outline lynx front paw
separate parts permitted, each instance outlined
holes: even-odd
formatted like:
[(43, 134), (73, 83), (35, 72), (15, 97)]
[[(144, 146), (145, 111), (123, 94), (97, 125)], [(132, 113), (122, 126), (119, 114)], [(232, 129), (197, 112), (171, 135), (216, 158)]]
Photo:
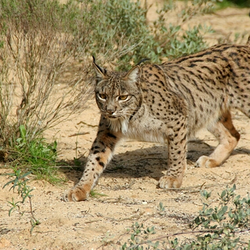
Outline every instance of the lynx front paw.
[(183, 178), (182, 176), (178, 177), (177, 177), (164, 176), (160, 178), (159, 183), (159, 187), (163, 189), (174, 188), (179, 188), (181, 186)]
[(218, 166), (217, 162), (213, 159), (207, 156), (201, 156), (197, 161), (195, 165), (196, 167), (200, 167), (213, 168)]
[(64, 197), (64, 201), (69, 202), (67, 201), (73, 202), (71, 201), (76, 202), (83, 201), (87, 199), (89, 195), (89, 192), (86, 192), (86, 190), (82, 188), (78, 187), (75, 187), (73, 188), (66, 193), (65, 193)]

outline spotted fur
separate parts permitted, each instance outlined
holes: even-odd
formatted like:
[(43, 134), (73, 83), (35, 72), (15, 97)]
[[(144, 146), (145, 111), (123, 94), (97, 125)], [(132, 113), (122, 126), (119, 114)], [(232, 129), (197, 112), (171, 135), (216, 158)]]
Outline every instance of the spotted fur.
[(160, 179), (159, 184), (160, 188), (177, 188), (181, 186), (186, 166), (187, 138), (201, 128), (205, 127), (216, 136), (219, 142), (218, 146), (210, 156), (201, 156), (196, 164), (201, 167), (216, 167), (225, 161), (236, 146), (240, 136), (233, 125), (230, 110), (234, 108), (240, 110), (250, 118), (250, 45), (226, 45), (215, 46), (195, 54), (187, 56), (159, 65), (149, 64), (137, 65), (126, 73), (107, 71), (93, 63), (97, 74), (95, 91), (97, 104), (101, 112), (101, 117), (97, 136), (91, 149), (83, 175), (78, 184), (65, 195), (65, 200), (74, 201), (85, 200), (112, 157), (112, 153), (119, 140), (124, 137), (148, 141), (160, 142), (168, 145), (168, 167), (167, 174)]

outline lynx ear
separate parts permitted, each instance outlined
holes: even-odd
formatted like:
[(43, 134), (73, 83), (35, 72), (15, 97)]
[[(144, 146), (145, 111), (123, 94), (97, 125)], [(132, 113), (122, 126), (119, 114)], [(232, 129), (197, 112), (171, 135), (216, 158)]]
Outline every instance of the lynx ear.
[(131, 81), (131, 82), (135, 82), (133, 83), (137, 82), (137, 81), (139, 77), (139, 68), (140, 67), (136, 66), (134, 67), (129, 71), (127, 73), (124, 78)]
[(92, 56), (93, 60), (93, 65), (96, 73), (96, 77), (99, 79), (102, 79), (106, 77), (106, 69), (102, 68), (95, 63), (95, 58), (96, 57)]

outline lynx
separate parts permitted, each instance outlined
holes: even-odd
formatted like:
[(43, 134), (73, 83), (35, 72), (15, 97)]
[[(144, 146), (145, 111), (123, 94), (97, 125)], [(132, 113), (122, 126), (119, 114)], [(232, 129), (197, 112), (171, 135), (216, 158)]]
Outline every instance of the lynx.
[(232, 107), (241, 111), (250, 118), (250, 43), (246, 45), (217, 45), (200, 52), (158, 65), (147, 63), (137, 65), (127, 72), (117, 72), (109, 71), (99, 66), (92, 60), (96, 72), (95, 95), (97, 104), (101, 112), (101, 116), (97, 136), (90, 151), (82, 178), (65, 196), (65, 201), (81, 201), (87, 199), (91, 190), (111, 159), (115, 147), (122, 138), (130, 138), (147, 141), (159, 142), (168, 145), (168, 167), (167, 174), (159, 179), (159, 188), (179, 188), (182, 184), (183, 177), (186, 167), (187, 140), (190, 136), (203, 127), (207, 128), (218, 140), (219, 144), (210, 156), (201, 156), (196, 163), (197, 166), (212, 168), (221, 165), (229, 156), (238, 143), (240, 136), (232, 123), (231, 112)]

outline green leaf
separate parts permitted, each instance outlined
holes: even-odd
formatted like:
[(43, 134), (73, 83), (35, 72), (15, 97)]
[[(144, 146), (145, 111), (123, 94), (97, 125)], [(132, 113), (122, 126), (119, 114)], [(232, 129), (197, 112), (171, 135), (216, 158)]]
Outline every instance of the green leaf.
[(20, 125), (19, 130), (20, 130), (20, 134), (23, 141), (26, 142), (26, 130), (24, 125)]

